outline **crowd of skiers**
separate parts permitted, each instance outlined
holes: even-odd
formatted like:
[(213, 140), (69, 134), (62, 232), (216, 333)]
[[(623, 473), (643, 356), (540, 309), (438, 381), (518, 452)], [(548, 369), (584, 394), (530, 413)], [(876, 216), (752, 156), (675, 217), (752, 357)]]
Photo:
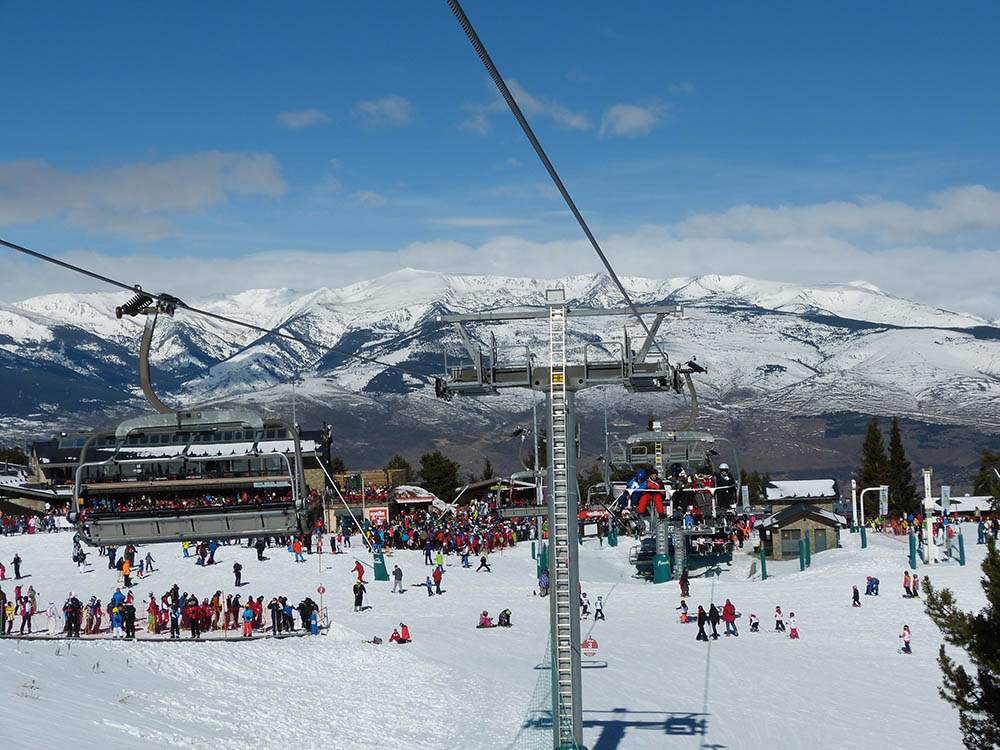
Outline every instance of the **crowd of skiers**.
[(256, 505), (287, 502), (291, 500), (291, 492), (259, 491), (248, 491), (221, 494), (217, 493), (158, 493), (154, 495), (143, 495), (87, 496), (83, 498), (83, 516), (108, 513), (144, 512), (158, 510), (184, 509), (219, 506), (246, 505)]
[[(495, 511), (475, 503), (467, 508), (457, 509), (442, 518), (428, 511), (401, 512), (392, 522), (362, 522), (362, 532), (376, 550), (390, 552), (399, 549), (416, 549), (423, 550), (427, 564), (432, 553), (440, 552), (444, 555), (456, 554), (475, 557), (512, 547), (518, 542), (535, 537), (535, 522), (524, 519), (501, 519)], [(352, 519), (345, 519), (338, 533), (343, 545), (350, 546), (350, 536), (355, 531)]]
[(6, 536), (41, 533), (49, 533), (58, 531), (54, 516), (47, 507), (46, 513), (42, 515), (18, 515), (0, 512), (0, 534)]
[(0, 609), (4, 614), (3, 635), (12, 635), (15, 616), (22, 617), (18, 636), (40, 632), (33, 627), (32, 618), (43, 615), (47, 618), (46, 627), (41, 631), (51, 636), (64, 635), (70, 637), (108, 633), (114, 638), (134, 638), (141, 610), (145, 612), (144, 632), (152, 635), (167, 634), (172, 639), (180, 638), (182, 630), (189, 631), (191, 638), (198, 639), (204, 632), (240, 632), (244, 638), (269, 630), (274, 636), (296, 632), (296, 614), (305, 632), (314, 632), (313, 616), (320, 614), (318, 606), (309, 596), (294, 606), (283, 596), (275, 596), (266, 604), (263, 596), (248, 596), (244, 603), (239, 594), (223, 596), (221, 590), (201, 600), (194, 594), (180, 591), (179, 586), (175, 584), (159, 598), (151, 592), (147, 599), (137, 600), (132, 591), (123, 592), (119, 586), (105, 604), (94, 595), (85, 603), (71, 591), (60, 608), (51, 600), (45, 610), (39, 612), (36, 591), (31, 587), (23, 594), (19, 585), (10, 600), (0, 588)]

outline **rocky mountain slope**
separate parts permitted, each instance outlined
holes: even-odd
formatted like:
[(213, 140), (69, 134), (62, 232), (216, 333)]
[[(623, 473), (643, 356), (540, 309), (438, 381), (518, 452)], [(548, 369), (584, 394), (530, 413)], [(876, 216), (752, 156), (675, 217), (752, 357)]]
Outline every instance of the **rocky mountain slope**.
[[(733, 433), (748, 429), (747, 446), (759, 441), (760, 424), (837, 423), (841, 414), (899, 415), (919, 424), (984, 435), (1000, 432), (1000, 326), (975, 316), (936, 309), (890, 295), (865, 282), (805, 287), (732, 276), (663, 279), (625, 278), (638, 304), (683, 304), (685, 317), (663, 323), (661, 346), (677, 361), (695, 358), (710, 370), (697, 380), (706, 422)], [(166, 402), (187, 405), (236, 400), (287, 414), (291, 401), (290, 377), (303, 380), (297, 391), (300, 422), (327, 420), (344, 436), (345, 452), (382, 454), (432, 445), (479, 446), (499, 440), (530, 406), (529, 394), (512, 392), (479, 401), (439, 402), (426, 382), (394, 371), (182, 311), (158, 322), (153, 356), (155, 384)], [(249, 290), (236, 295), (188, 302), (269, 328), (303, 336), (324, 345), (381, 359), (434, 375), (442, 373), (444, 352), (453, 364), (465, 352), (452, 328), (435, 323), (437, 313), (541, 307), (545, 288), (564, 285), (573, 307), (621, 306), (620, 294), (605, 275), (588, 275), (549, 280), (508, 277), (450, 275), (406, 269), (346, 287), (303, 293), (285, 289)], [(57, 429), (85, 429), (143, 409), (134, 366), (143, 319), (116, 320), (112, 311), (126, 296), (116, 293), (46, 295), (0, 306), (0, 431), (8, 441), (46, 435)], [(638, 419), (650, 412), (666, 416), (686, 409), (682, 396), (635, 396), (608, 387), (580, 399), (586, 420), (607, 407), (616, 420)], [(541, 321), (472, 324), (469, 329), (488, 349), (491, 335), (496, 337), (502, 363), (524, 361), (526, 345), (540, 358), (547, 356), (546, 327)], [(570, 357), (616, 356), (625, 325), (636, 335), (639, 327), (627, 317), (571, 319), (569, 338)]]

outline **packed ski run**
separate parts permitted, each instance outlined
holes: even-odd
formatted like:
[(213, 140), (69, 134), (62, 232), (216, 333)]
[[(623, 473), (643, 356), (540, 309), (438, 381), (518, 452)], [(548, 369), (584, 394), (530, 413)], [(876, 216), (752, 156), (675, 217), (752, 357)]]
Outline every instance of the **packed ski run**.
[[(529, 540), (498, 546), (471, 561), (442, 549), (439, 583), (433, 584), (438, 551), (396, 550), (388, 558), (390, 581), (373, 581), (370, 556), (357, 537), (337, 555), (278, 546), (212, 545), (211, 562), (179, 543), (137, 548), (135, 556), (146, 568), (129, 589), (108, 558), (92, 550), (83, 563), (74, 559), (73, 532), (0, 536), (0, 560), (18, 563), (19, 580), (8, 563), (1, 586), (11, 600), (16, 590), (37, 602), (28, 637), (18, 638), (22, 617), (12, 611), (12, 635), (1, 642), (0, 689), (5, 693), (8, 740), (16, 744), (73, 744), (79, 747), (245, 747), (248, 742), (331, 748), (390, 746), (491, 748), (507, 746), (524, 723), (526, 708), (544, 664), (549, 614)], [(588, 602), (581, 629), (596, 651), (583, 668), (584, 742), (590, 748), (752, 747), (961, 748), (957, 714), (937, 695), (939, 632), (924, 613), (922, 599), (904, 597), (904, 575), (909, 576), (906, 537), (869, 533), (867, 549), (860, 549), (860, 534), (843, 534), (841, 548), (822, 553), (801, 573), (797, 561), (769, 561), (765, 582), (748, 547), (705, 576), (689, 578), (685, 597), (677, 581), (656, 586), (635, 577), (626, 536), (616, 548), (591, 537), (580, 548), (581, 586)], [(315, 602), (328, 616), (311, 635), (310, 612), (295, 612), (291, 630), (275, 627), (271, 614), (243, 607), (194, 638), (189, 624), (172, 643), (169, 626), (152, 635), (144, 608), (151, 598), (170, 607), (172, 589), (205, 601), (211, 611), (215, 591), (224, 603), (238, 593), (244, 602)], [(66, 638), (63, 605), (70, 599), (122, 602), (130, 593), (137, 611), (136, 641), (119, 636), (106, 620), (97, 635)], [(964, 524), (968, 564), (920, 565), (916, 573), (954, 591), (963, 609), (979, 609), (984, 603), (976, 525)], [(696, 612), (714, 607), (721, 617), (698, 623)], [(510, 627), (479, 628), (484, 620), (509, 619)], [(355, 597), (359, 571), (366, 587), (360, 608)], [(244, 637), (243, 612), (250, 612), (252, 638)], [(410, 643), (396, 642), (405, 626)]]

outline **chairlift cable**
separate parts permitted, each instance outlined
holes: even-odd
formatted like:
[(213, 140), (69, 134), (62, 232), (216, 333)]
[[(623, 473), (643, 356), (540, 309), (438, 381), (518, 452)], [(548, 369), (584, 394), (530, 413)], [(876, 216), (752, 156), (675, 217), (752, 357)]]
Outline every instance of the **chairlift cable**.
[(505, 81), (493, 62), (460, 4), (457, 0), (446, 0), (499, 91), (509, 107), (561, 195), (629, 307), (651, 340), (664, 361), (669, 361), (667, 356), (653, 336), (650, 327), (642, 317), (633, 301), (569, 193), (526, 119)]
[(140, 285), (131, 285), (116, 279), (96, 273), (85, 268), (27, 248), (0, 238), (0, 244), (18, 252), (131, 292), (139, 292), (159, 301), (188, 311), (200, 315), (269, 335), (275, 336), (321, 350), (325, 353), (334, 353), (347, 358), (395, 370), (431, 382), (435, 381), (435, 376), (413, 370), (406, 367), (389, 363), (364, 355), (350, 352), (313, 341), (309, 339), (283, 332), (278, 329), (271, 329), (190, 305), (169, 294), (148, 292), (142, 289)]

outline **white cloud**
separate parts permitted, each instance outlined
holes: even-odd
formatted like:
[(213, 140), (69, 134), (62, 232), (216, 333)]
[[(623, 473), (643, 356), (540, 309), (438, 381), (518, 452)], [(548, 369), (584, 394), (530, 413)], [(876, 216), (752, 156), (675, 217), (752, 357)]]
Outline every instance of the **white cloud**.
[(930, 235), (952, 234), (967, 231), (1000, 229), (1000, 194), (982, 185), (972, 185), (952, 188), (929, 196), (929, 205), (919, 206), (872, 197), (854, 202), (839, 201), (795, 206), (785, 205), (774, 208), (749, 205), (741, 205), (720, 213), (693, 216), (676, 227), (678, 232), (698, 236), (746, 236), (777, 237), (793, 235), (813, 236), (834, 233), (877, 233), (890, 240)]
[(601, 136), (612, 135), (637, 136), (649, 134), (656, 125), (663, 120), (667, 112), (666, 104), (658, 101), (654, 101), (644, 105), (618, 104), (607, 109), (604, 113), (599, 131)]
[(262, 195), (278, 199), (287, 189), (276, 158), (271, 154), (253, 152), (235, 153), (210, 151), (174, 157), (158, 163), (142, 162), (84, 172), (70, 172), (33, 159), (0, 163), (0, 227), (61, 219), (73, 226), (120, 235), (139, 241), (161, 241), (175, 232), (171, 217), (226, 203), (230, 195)]
[(471, 117), (461, 122), (458, 127), (463, 131), (475, 133), (479, 135), (486, 135), (491, 129), (491, 124), (484, 112), (473, 113)]
[(370, 190), (360, 190), (350, 195), (349, 197), (354, 200), (374, 206), (384, 205), (387, 201), (387, 200), (377, 192)]
[(278, 123), (284, 127), (292, 129), (299, 129), (319, 124), (330, 123), (330, 118), (323, 112), (314, 108), (295, 111), (283, 111), (278, 113), (277, 118)]
[(696, 92), (696, 87), (691, 82), (685, 81), (683, 82), (672, 82), (668, 84), (668, 92), (676, 94), (692, 94)]
[[(509, 79), (508, 87), (525, 115), (549, 117), (559, 125), (574, 130), (589, 130), (592, 126), (585, 114), (573, 111), (556, 101), (548, 98), (532, 95), (520, 85), (516, 79)], [(507, 109), (506, 103), (500, 102), (500, 108)]]
[[(658, 278), (720, 273), (803, 284), (865, 280), (891, 293), (952, 310), (978, 314), (996, 321), (1000, 304), (996, 270), (1000, 263), (1000, 245), (952, 249), (921, 243), (859, 242), (829, 234), (804, 234), (724, 236), (694, 217), (680, 224), (642, 227), (631, 233), (599, 238), (616, 270), (625, 275), (645, 274)], [(454, 273), (483, 273), (550, 278), (602, 270), (600, 264), (586, 240), (567, 229), (567, 239), (542, 243), (507, 233), (475, 246), (443, 239), (406, 245), (395, 250), (312, 253), (294, 251), (252, 254), (236, 258), (195, 257), (172, 259), (150, 254), (119, 257), (77, 251), (59, 257), (104, 273), (172, 293), (183, 299), (255, 288), (340, 286), (407, 267)], [(4, 272), (0, 277), (0, 300), (12, 301), (47, 292), (105, 289), (90, 280), (16, 256), (1, 256)], [(957, 188), (946, 192), (953, 216), (946, 221), (955, 227), (979, 227), (990, 202), (957, 201), (955, 195), (981, 195), (982, 189)]]
[(412, 105), (406, 98), (393, 94), (377, 100), (361, 101), (356, 104), (354, 111), (354, 116), (371, 124), (382, 125), (403, 126), (409, 123), (412, 111)]
[[(508, 79), (507, 85), (526, 118), (549, 118), (561, 127), (573, 130), (584, 131), (593, 128), (592, 124), (584, 113), (574, 111), (552, 99), (534, 95), (522, 87), (516, 79)], [(499, 97), (488, 105), (470, 105), (466, 108), (473, 114), (459, 125), (459, 129), (484, 135), (490, 131), (492, 124), (490, 117), (499, 113), (509, 113), (509, 108), (505, 101)]]
[(429, 223), (445, 226), (458, 227), (497, 227), (520, 226), (536, 224), (538, 220), (517, 218), (491, 217), (442, 217), (438, 218), (427, 219)]

